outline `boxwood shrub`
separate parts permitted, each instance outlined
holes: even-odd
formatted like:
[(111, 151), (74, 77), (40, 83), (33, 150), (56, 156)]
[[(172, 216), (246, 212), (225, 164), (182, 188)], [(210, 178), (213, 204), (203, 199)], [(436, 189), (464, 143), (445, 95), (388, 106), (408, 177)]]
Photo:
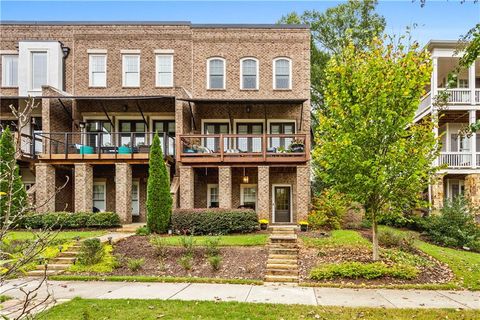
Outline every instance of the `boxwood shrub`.
[(255, 211), (250, 209), (216, 209), (175, 209), (172, 215), (172, 228), (174, 232), (184, 234), (186, 233), (198, 235), (213, 234), (248, 233), (258, 230), (258, 217)]
[(346, 278), (357, 279), (361, 278), (366, 279), (374, 279), (388, 276), (394, 278), (409, 280), (416, 278), (419, 273), (418, 269), (412, 266), (403, 264), (396, 264), (389, 266), (382, 262), (365, 263), (355, 262), (346, 262), (342, 263), (323, 264), (313, 269), (310, 273), (310, 278), (314, 280), (330, 280), (340, 278)]
[(29, 214), (22, 218), (17, 227), (22, 228), (30, 228), (34, 229), (45, 228), (60, 229), (87, 228), (107, 228), (120, 226), (120, 220), (118, 214), (111, 212), (99, 212), (95, 213), (91, 212), (80, 212), (76, 213), (64, 212), (52, 212), (43, 214), (33, 213)]

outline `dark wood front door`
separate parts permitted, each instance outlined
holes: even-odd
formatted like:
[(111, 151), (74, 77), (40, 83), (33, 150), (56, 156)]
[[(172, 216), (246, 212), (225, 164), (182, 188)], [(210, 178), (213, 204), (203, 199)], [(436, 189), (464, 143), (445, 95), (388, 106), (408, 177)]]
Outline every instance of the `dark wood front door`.
[(284, 222), (287, 223), (291, 222), (290, 214), (291, 206), (291, 186), (274, 186), (274, 210), (275, 220), (274, 218), (275, 223), (280, 223)]

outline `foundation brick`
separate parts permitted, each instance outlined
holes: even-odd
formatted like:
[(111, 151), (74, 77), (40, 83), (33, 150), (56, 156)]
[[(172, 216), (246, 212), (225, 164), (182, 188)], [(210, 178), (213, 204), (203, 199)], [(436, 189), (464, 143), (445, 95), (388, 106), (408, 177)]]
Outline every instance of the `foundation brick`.
[(75, 206), (75, 212), (88, 212), (92, 211), (93, 205), (93, 169), (92, 165), (85, 163), (77, 163), (73, 166), (75, 166)]
[(297, 170), (296, 197), (297, 198), (296, 205), (297, 212), (296, 213), (296, 217), (298, 221), (306, 220), (308, 215), (310, 200), (310, 166), (297, 166)]
[(270, 168), (267, 166), (259, 166), (258, 169), (257, 204), (257, 211), (259, 219), (270, 219), (270, 181), (269, 177), (270, 173)]
[(132, 223), (132, 204), (131, 200), (132, 184), (132, 169), (130, 164), (124, 163), (115, 163), (115, 173), (116, 181), (115, 179), (116, 191), (116, 212), (119, 216), (122, 223)]
[(443, 208), (444, 200), (444, 187), (443, 176), (436, 176), (434, 180), (431, 185), (431, 195), (432, 209), (434, 212), (439, 210)]
[(222, 208), (227, 208), (227, 209), (232, 207), (232, 171), (231, 167), (225, 166), (221, 166), (219, 169), (219, 177), (218, 181), (219, 185), (219, 207)]
[(180, 208), (185, 209), (190, 209), (194, 208), (194, 171), (192, 167), (186, 166), (182, 166), (179, 168), (180, 174)]
[(36, 196), (37, 206), (36, 211), (40, 213), (55, 212), (55, 193), (56, 191), (54, 186), (56, 185), (55, 174), (55, 167), (51, 165), (43, 163), (36, 163)]

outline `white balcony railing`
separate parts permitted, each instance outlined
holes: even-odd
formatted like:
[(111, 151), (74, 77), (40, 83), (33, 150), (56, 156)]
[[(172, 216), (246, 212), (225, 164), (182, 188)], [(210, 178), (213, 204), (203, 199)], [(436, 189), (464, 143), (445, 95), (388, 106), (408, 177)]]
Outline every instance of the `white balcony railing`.
[[(472, 155), (471, 153), (461, 152), (441, 152), (439, 160), (441, 166), (442, 165), (446, 164), (449, 168), (462, 168), (471, 167), (472, 165)], [(477, 154), (477, 160), (476, 158), (477, 164), (479, 159), (478, 155)]]
[[(471, 91), (468, 89), (449, 89), (448, 91), (449, 97), (447, 102), (455, 104), (456, 103), (470, 103), (471, 101)], [(439, 93), (445, 90), (446, 89), (438, 89)]]
[(431, 104), (431, 92), (429, 92), (424, 96), (422, 98), (420, 104), (417, 110), (416, 115), (422, 114), (425, 110), (429, 108)]

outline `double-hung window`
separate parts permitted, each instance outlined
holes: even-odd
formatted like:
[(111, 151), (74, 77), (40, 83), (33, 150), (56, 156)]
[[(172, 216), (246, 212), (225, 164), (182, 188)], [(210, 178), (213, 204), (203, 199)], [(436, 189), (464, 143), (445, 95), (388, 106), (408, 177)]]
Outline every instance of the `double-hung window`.
[(274, 60), (274, 78), (273, 83), (274, 89), (291, 89), (292, 85), (291, 72), (291, 60), (287, 58), (278, 58)]
[(140, 87), (140, 55), (136, 54), (135, 55), (129, 54), (125, 54), (122, 56), (123, 60), (123, 87)]
[(156, 54), (156, 85), (159, 87), (173, 87), (173, 55), (169, 54)]
[(2, 86), (5, 87), (17, 87), (18, 85), (18, 55), (2, 55)]
[(92, 87), (106, 87), (106, 60), (107, 58), (105, 54), (89, 54), (89, 85)]
[(106, 182), (104, 181), (94, 181), (93, 186), (93, 207), (97, 209), (102, 212), (106, 210)]
[(219, 206), (219, 188), (218, 184), (208, 184), (207, 187), (207, 196), (208, 208), (218, 208)]
[(37, 52), (31, 52), (31, 82), (32, 90), (40, 91), (43, 85), (46, 85), (48, 80), (47, 75), (48, 68), (47, 65), (47, 51), (39, 51)]
[(241, 89), (247, 90), (252, 88), (253, 90), (258, 89), (258, 60), (251, 58), (246, 58), (241, 60)]
[(208, 89), (221, 89), (219, 90), (225, 89), (225, 60), (222, 58), (212, 58), (207, 61), (208, 77)]
[(256, 189), (256, 185), (252, 184), (242, 184), (241, 187), (241, 205), (255, 210), (256, 208), (257, 194)]

